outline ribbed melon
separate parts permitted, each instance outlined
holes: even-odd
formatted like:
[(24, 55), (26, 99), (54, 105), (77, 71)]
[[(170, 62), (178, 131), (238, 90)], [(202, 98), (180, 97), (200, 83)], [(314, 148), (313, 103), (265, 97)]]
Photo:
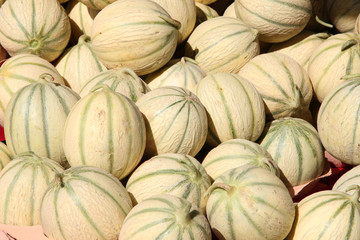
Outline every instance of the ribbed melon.
[(200, 209), (188, 201), (182, 198), (166, 194), (160, 194), (147, 199), (135, 206), (126, 217), (118, 239), (121, 240), (132, 240), (155, 239), (171, 240), (175, 239), (190, 240), (211, 240), (212, 238), (210, 226), (205, 216), (202, 214)]
[(150, 89), (146, 83), (129, 68), (122, 68), (118, 69), (106, 70), (97, 74), (85, 83), (79, 92), (79, 96), (83, 97), (90, 93), (93, 87), (104, 84), (108, 86), (113, 90), (124, 95), (129, 98), (135, 102), (144, 94), (150, 91)]
[(313, 86), (314, 92), (318, 100), (322, 102), (328, 93), (337, 86), (343, 82), (341, 78), (346, 75), (360, 73), (360, 38), (358, 34), (349, 32), (345, 33), (336, 34), (330, 37), (317, 47), (311, 56), (308, 66), (308, 73)]
[(232, 73), (237, 73), (241, 68), (245, 64), (251, 59), (260, 53), (260, 48), (258, 38), (258, 31), (239, 20), (240, 19), (220, 16), (209, 20), (208, 20), (196, 27), (189, 37), (185, 50), (185, 55), (194, 59), (198, 62), (200, 67), (207, 73), (227, 72)]
[(195, 93), (207, 110), (209, 125), (209, 133), (206, 142), (212, 146), (216, 146), (222, 142), (232, 139), (241, 138), (254, 141), (260, 136), (265, 124), (265, 110), (263, 101), (258, 92), (250, 82), (243, 78), (235, 74), (227, 73), (217, 73), (208, 75), (199, 82), (196, 88)]
[(205, 4), (195, 1), (196, 9), (196, 26), (207, 20), (217, 17), (219, 17), (219, 15), (216, 11), (216, 10)]
[(288, 187), (301, 185), (315, 179), (321, 175), (324, 169), (325, 162), (324, 158), (322, 145), (317, 131), (311, 124), (304, 120), (297, 118), (282, 118), (273, 121), (266, 124), (263, 134), (259, 139), (260, 145), (264, 147), (271, 155), (273, 159), (277, 164), (281, 171), (281, 178)]
[(71, 0), (66, 6), (66, 11), (70, 20), (71, 28), (71, 35), (70, 42), (73, 45), (77, 43), (79, 37), (84, 34), (89, 35), (90, 37), (92, 24), (95, 17), (99, 11), (91, 8), (89, 8), (84, 4), (81, 2), (77, 0)]
[(250, 26), (258, 30), (259, 32), (259, 40), (266, 42), (272, 42), (272, 43), (285, 41), (299, 33), (305, 28), (311, 16), (312, 10), (311, 0), (288, 0), (284, 1), (264, 0), (235, 0), (235, 9), (237, 17)]
[(157, 70), (163, 66), (170, 60), (174, 53), (177, 45), (179, 22), (173, 20), (167, 12), (158, 4), (150, 0), (117, 0), (105, 8), (95, 17), (92, 28), (91, 35), (92, 45), (96, 54), (108, 69), (128, 67), (135, 71), (138, 75), (145, 75)]
[(291, 197), (287, 189), (281, 180), (275, 175), (269, 171), (253, 165), (248, 164), (240, 167), (229, 170), (216, 179), (208, 191), (209, 197), (206, 208), (207, 216), (211, 227), (216, 236), (220, 239), (236, 240), (239, 239), (250, 239), (255, 240), (260, 239), (265, 240), (275, 240), (284, 239), (290, 231), (295, 217), (295, 207)]
[(347, 191), (348, 187), (352, 186), (353, 185), (359, 185), (360, 187), (360, 165), (354, 167), (353, 168), (346, 172), (337, 179), (332, 188), (332, 190), (334, 190), (344, 192), (351, 194), (353, 193), (355, 189)]
[(140, 97), (136, 103), (146, 120), (146, 147), (144, 155), (148, 158), (163, 153), (180, 153), (195, 156), (204, 145), (208, 131), (208, 122), (205, 109), (197, 96), (188, 90), (182, 87), (165, 87), (157, 88)]
[(282, 53), (292, 58), (298, 62), (305, 70), (307, 70), (309, 61), (311, 56), (316, 49), (320, 44), (331, 36), (330, 34), (325, 32), (317, 33), (311, 31), (305, 30), (300, 33), (292, 38), (284, 42), (274, 44), (270, 47), (269, 52), (274, 52), (274, 51)]
[(90, 37), (86, 35), (82, 35), (79, 39), (77, 44), (69, 49), (65, 52), (60, 57), (56, 65), (56, 68), (61, 75), (67, 80), (67, 82), (74, 91), (78, 93), (87, 82), (93, 77), (97, 74), (106, 70), (107, 70), (96, 55), (92, 47)]
[(80, 166), (65, 170), (62, 174), (57, 174), (52, 182), (44, 194), (39, 211), (42, 228), (48, 238), (62, 240), (68, 239), (87, 240), (100, 240), (117, 239), (125, 217), (129, 212), (132, 207), (131, 199), (121, 182), (112, 175), (98, 168), (89, 166)]
[(327, 5), (327, 10), (330, 17), (331, 21), (334, 25), (336, 29), (343, 33), (353, 31), (355, 25), (356, 19), (358, 16), (360, 12), (360, 2), (357, 0), (349, 0), (345, 1), (341, 0), (328, 0)]
[(322, 144), (327, 151), (336, 158), (345, 163), (353, 165), (360, 165), (360, 153), (359, 149), (360, 139), (360, 130), (359, 126), (360, 116), (360, 83), (359, 79), (354, 79), (352, 80), (344, 81), (343, 83), (332, 90), (325, 98), (320, 107), (317, 120), (317, 126)]
[(202, 70), (197, 61), (187, 57), (183, 57), (180, 59), (175, 59), (171, 60), (163, 67), (157, 71), (152, 73), (147, 76), (145, 80), (148, 84), (151, 89), (153, 89), (164, 86), (175, 86), (185, 88), (191, 91), (194, 91), (197, 84), (200, 80), (206, 76), (206, 73)]
[(266, 115), (268, 120), (286, 117), (299, 117), (311, 121), (311, 117), (309, 107), (313, 94), (312, 86), (307, 73), (300, 64), (290, 57), (284, 54), (275, 52), (271, 52), (258, 55), (252, 59), (239, 71), (239, 75), (247, 80), (254, 85), (264, 101), (266, 108)]
[(70, 166), (89, 165), (98, 167), (108, 172), (121, 179), (128, 175), (138, 164), (143, 156), (146, 140), (146, 133), (144, 121), (140, 111), (133, 101), (121, 94), (115, 92), (106, 85), (101, 85), (94, 88), (91, 93), (80, 99), (70, 112), (66, 120), (64, 129), (63, 145), (65, 154)]
[(1, 65), (0, 70), (0, 125), (2, 125), (3, 127), (4, 113), (10, 99), (16, 91), (25, 86), (38, 81), (39, 80), (39, 76), (45, 73), (52, 75), (51, 81), (55, 83), (65, 84), (62, 76), (61, 76), (53, 65), (44, 59), (36, 55), (30, 54), (19, 54), (9, 58)]
[(8, 164), (5, 167), (0, 173), (0, 222), (4, 224), (21, 226), (28, 225), (40, 225), (40, 215), (39, 211), (42, 197), (56, 173), (62, 172), (63, 168), (59, 164), (52, 160), (47, 158), (37, 156), (36, 154), (29, 152), (17, 156)]
[(75, 104), (80, 99), (79, 95), (66, 86), (49, 82), (45, 79), (42, 79), (37, 82), (24, 87), (15, 93), (11, 99), (5, 112), (4, 125), (4, 131), (9, 150), (14, 155), (30, 151), (35, 152), (37, 155), (49, 158), (59, 163), (64, 166), (66, 165), (66, 159), (62, 145), (64, 128), (65, 122), (70, 111)]
[(10, 162), (13, 157), (10, 152), (6, 144), (2, 142), (0, 142), (0, 171)]
[(214, 148), (207, 154), (202, 162), (202, 164), (206, 171), (212, 179), (215, 179), (228, 170), (239, 167), (246, 164), (252, 164), (256, 166), (264, 168), (275, 174), (276, 176), (280, 177), (280, 169), (274, 161), (269, 153), (261, 146), (257, 143), (244, 139), (233, 139), (224, 142)]
[(359, 197), (359, 189), (356, 185), (357, 190), (351, 195), (342, 192), (330, 190), (322, 191), (314, 193), (301, 200), (297, 205), (297, 218), (294, 224), (292, 232), (287, 239), (297, 240), (310, 239), (339, 239), (358, 240), (360, 233), (360, 208), (358, 199)]
[(31, 53), (39, 56), (49, 61), (55, 60), (63, 51), (69, 41), (71, 32), (69, 19), (64, 9), (57, 0), (30, 0), (26, 1), (20, 0), (8, 0), (0, 7), (0, 21), (7, 24), (0, 24), (0, 43), (7, 51), (12, 56), (21, 53)]
[(211, 181), (202, 165), (194, 158), (188, 155), (172, 153), (158, 155), (146, 161), (136, 168), (127, 181), (126, 188), (137, 204), (154, 195), (165, 193), (184, 198), (201, 209), (204, 213), (207, 200), (204, 195), (211, 184)]

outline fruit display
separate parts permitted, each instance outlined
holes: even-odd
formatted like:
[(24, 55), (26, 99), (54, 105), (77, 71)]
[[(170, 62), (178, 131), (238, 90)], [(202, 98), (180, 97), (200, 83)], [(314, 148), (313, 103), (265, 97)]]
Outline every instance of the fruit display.
[(360, 5), (358, 0), (67, 0), (0, 0), (0, 240), (175, 240), (267, 240), (360, 239), (360, 90)]

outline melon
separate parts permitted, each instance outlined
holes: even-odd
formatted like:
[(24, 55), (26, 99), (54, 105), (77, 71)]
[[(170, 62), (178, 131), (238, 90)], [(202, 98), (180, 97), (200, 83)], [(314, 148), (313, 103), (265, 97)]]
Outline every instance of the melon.
[(67, 163), (62, 145), (63, 139), (63, 134), (65, 122), (70, 111), (75, 104), (80, 99), (79, 95), (66, 86), (49, 82), (46, 78), (52, 76), (46, 75), (42, 75), (40, 80), (24, 87), (15, 93), (11, 99), (5, 112), (4, 125), (4, 131), (7, 144), (12, 155), (21, 154), (19, 153), (31, 151), (40, 156), (49, 158), (59, 163), (65, 167)]
[(140, 111), (133, 101), (125, 96), (112, 90), (107, 85), (103, 84), (92, 89), (91, 93), (80, 99), (72, 108), (66, 120), (63, 135), (63, 145), (65, 156), (71, 167), (86, 165), (94, 166), (102, 169), (112, 174), (119, 179), (126, 177), (138, 164), (143, 156), (146, 140), (146, 133), (144, 121)]
[(287, 187), (292, 187), (304, 184), (313, 180), (322, 174), (325, 166), (325, 160), (323, 152), (323, 148), (317, 130), (309, 123), (303, 119), (287, 117), (275, 120), (266, 124), (263, 134), (258, 140), (261, 146), (265, 148), (271, 155), (273, 159), (277, 164), (281, 171), (281, 178)]
[(345, 163), (352, 165), (360, 165), (360, 152), (359, 148), (360, 140), (360, 127), (359, 129), (360, 113), (359, 109), (360, 103), (360, 83), (359, 79), (349, 79), (335, 88), (327, 95), (322, 103), (321, 103), (317, 119), (317, 127), (321, 141), (324, 147), (332, 156)]
[(353, 185), (359, 185), (360, 187), (360, 165), (356, 165), (358, 166), (355, 166), (348, 171), (346, 172), (337, 179), (332, 188), (332, 190), (340, 191), (342, 192), (346, 192), (350, 194), (353, 194), (355, 191), (355, 189), (354, 189), (347, 191), (348, 188)]
[(206, 208), (207, 217), (214, 234), (220, 239), (226, 239), (230, 240), (245, 239), (249, 236), (254, 240), (275, 240), (284, 239), (290, 231), (295, 217), (295, 207), (291, 197), (287, 189), (283, 183), (276, 175), (265, 169), (252, 165), (248, 164), (227, 171), (217, 178), (208, 190), (209, 197)]
[(314, 51), (308, 63), (308, 73), (313, 86), (314, 92), (318, 101), (322, 102), (328, 93), (337, 86), (343, 82), (342, 77), (346, 75), (360, 73), (360, 38), (358, 34), (350, 32), (345, 33), (341, 33), (333, 35), (321, 43)]
[(117, 69), (106, 70), (97, 74), (85, 83), (79, 92), (79, 96), (83, 97), (90, 93), (92, 89), (96, 86), (100, 86), (100, 85), (104, 84), (108, 86), (113, 90), (124, 95), (125, 96), (136, 102), (141, 96), (150, 91), (149, 87), (134, 71), (129, 68), (123, 68)]
[(57, 0), (33, 0), (29, 1), (17, 0), (6, 0), (0, 9), (0, 21), (7, 24), (0, 24), (0, 44), (6, 49), (10, 56), (11, 56), (21, 53), (29, 53), (37, 55), (49, 61), (53, 61), (62, 53), (69, 41), (71, 32), (69, 19), (64, 9)]
[(258, 55), (252, 59), (239, 71), (239, 75), (249, 81), (254, 86), (261, 96), (266, 106), (266, 115), (268, 120), (278, 119), (285, 117), (298, 117), (306, 119), (310, 122), (312, 121), (309, 106), (313, 95), (313, 91), (311, 83), (307, 73), (300, 64), (290, 57), (284, 54), (276, 52), (271, 52)]
[(71, 89), (78, 93), (87, 82), (93, 77), (97, 74), (106, 70), (107, 70), (96, 55), (92, 47), (90, 37), (86, 35), (82, 35), (79, 39), (77, 44), (69, 49), (60, 56), (56, 65), (56, 68), (61, 75), (66, 79)]
[(45, 74), (49, 74), (53, 77), (50, 78), (51, 82), (65, 84), (63, 77), (61, 76), (53, 65), (44, 59), (36, 55), (24, 53), (25, 54), (19, 54), (8, 59), (1, 65), (0, 70), (0, 125), (4, 126), (3, 125), (4, 117), (4, 113), (10, 99), (14, 94), (18, 90), (25, 86), (38, 81), (40, 75)]
[(215, 73), (208, 75), (199, 82), (195, 90), (195, 93), (205, 107), (208, 115), (209, 128), (208, 132), (207, 143), (211, 146), (216, 146), (222, 142), (232, 139), (240, 138), (255, 141), (262, 133), (265, 123), (265, 110), (264, 103), (259, 93), (250, 82), (236, 74), (228, 73)]
[(55, 175), (63, 171), (63, 169), (59, 164), (52, 160), (44, 157), (40, 157), (32, 152), (27, 152), (16, 156), (10, 161), (0, 173), (0, 223), (11, 225), (23, 226), (30, 225), (40, 225), (40, 215), (39, 211), (42, 197)]
[(236, 18), (220, 16), (209, 20), (208, 20), (196, 27), (190, 36), (185, 47), (185, 55), (194, 59), (199, 63), (199, 65), (207, 74), (212, 73), (222, 72), (237, 73), (247, 62), (260, 53), (260, 47), (258, 39), (258, 31), (245, 24)]
[(196, 7), (196, 26), (205, 21), (216, 17), (219, 17), (219, 15), (216, 11), (216, 10), (205, 4), (196, 1), (195, 3)]
[(194, 158), (188, 155), (173, 153), (167, 153), (158, 155), (144, 162), (136, 168), (127, 181), (126, 188), (137, 204), (154, 195), (165, 193), (184, 198), (201, 209), (205, 213), (206, 202), (205, 193), (212, 183), (207, 173), (201, 164)]
[(230, 17), (237, 18), (235, 8), (235, 2), (234, 2), (230, 4), (225, 10), (223, 14), (223, 16), (228, 17)]
[(126, 217), (119, 235), (119, 240), (134, 240), (153, 239), (172, 240), (176, 239), (189, 240), (211, 240), (212, 238), (210, 226), (205, 216), (202, 214), (200, 209), (190, 202), (182, 198), (166, 194), (159, 194), (145, 200), (134, 207)]
[(262, 0), (235, 0), (235, 10), (237, 17), (250, 26), (258, 30), (259, 32), (259, 40), (261, 41), (275, 43), (285, 41), (296, 35), (302, 31), (310, 20), (312, 9), (311, 0), (290, 0), (284, 1)]
[(153, 89), (164, 86), (175, 86), (185, 88), (191, 91), (194, 91), (197, 84), (200, 80), (206, 76), (206, 74), (199, 65), (197, 61), (187, 57), (183, 57), (180, 59), (175, 59), (171, 60), (163, 67), (159, 70), (147, 75), (145, 80), (148, 84), (151, 89)]
[(208, 133), (208, 122), (205, 109), (197, 96), (188, 90), (184, 88), (169, 86), (157, 88), (140, 97), (136, 103), (145, 118), (146, 126), (146, 141), (145, 158), (149, 158), (162, 153), (179, 153), (194, 156), (200, 151), (204, 144)]
[(0, 142), (0, 172), (13, 158), (13, 157), (10, 152), (7, 146), (4, 142)]
[(203, 160), (202, 165), (205, 169), (209, 176), (213, 179), (215, 179), (228, 170), (242, 166), (246, 164), (252, 164), (256, 166), (264, 168), (268, 170), (280, 178), (280, 170), (270, 154), (266, 149), (257, 143), (244, 139), (233, 139), (224, 142), (214, 148), (210, 150)]
[(101, 10), (112, 3), (116, 1), (117, 0), (78, 0), (82, 3), (88, 7), (92, 9), (98, 10), (99, 11)]
[(297, 217), (291, 233), (288, 237), (288, 239), (296, 240), (309, 239), (342, 239), (355, 240), (359, 238), (360, 232), (360, 220), (359, 191), (359, 186), (354, 186), (355, 192), (351, 195), (343, 192), (332, 190), (327, 190), (314, 193), (301, 200), (297, 205)]
[(330, 17), (332, 23), (333, 23), (337, 30), (343, 33), (353, 31), (354, 29), (355, 23), (358, 16), (360, 12), (360, 2), (356, 0), (349, 0), (345, 1), (339, 0), (328, 0), (327, 5), (327, 10)]
[(358, 34), (360, 34), (360, 12), (355, 23), (354, 32)]
[(96, 54), (108, 69), (128, 67), (135, 71), (139, 75), (145, 75), (157, 70), (163, 66), (170, 60), (174, 53), (177, 45), (178, 35), (178, 31), (180, 23), (171, 18), (169, 14), (158, 4), (150, 0), (118, 0), (107, 6), (95, 17), (90, 34), (93, 48)]
[(80, 166), (67, 169), (62, 173), (57, 174), (44, 194), (41, 203), (39, 211), (41, 225), (44, 232), (49, 239), (65, 240), (66, 239), (89, 240), (100, 240), (117, 239), (125, 217), (129, 212), (133, 206), (129, 195), (124, 187), (117, 178), (101, 169), (90, 166)]

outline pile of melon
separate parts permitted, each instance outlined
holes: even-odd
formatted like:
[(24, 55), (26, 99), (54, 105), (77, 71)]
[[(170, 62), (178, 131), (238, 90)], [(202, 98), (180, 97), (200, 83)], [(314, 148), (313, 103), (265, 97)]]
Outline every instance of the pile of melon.
[[(6, 141), (0, 143), (0, 233), (3, 226), (38, 226), (48, 239), (61, 240), (75, 239), (80, 240), (172, 240), (179, 239), (210, 240), (355, 239), (360, 237), (360, 129), (360, 2), (356, 0), (68, 0), (0, 0), (0, 57), (3, 61), (0, 70), (0, 124), (4, 129)], [(315, 190), (320, 179), (329, 176), (335, 165), (325, 157), (325, 152), (348, 170), (324, 190)]]

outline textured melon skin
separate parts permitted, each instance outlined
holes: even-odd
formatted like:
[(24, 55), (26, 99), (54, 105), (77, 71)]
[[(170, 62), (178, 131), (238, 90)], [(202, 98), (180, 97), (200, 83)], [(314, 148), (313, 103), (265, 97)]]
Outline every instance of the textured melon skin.
[(260, 53), (260, 47), (258, 39), (258, 31), (239, 20), (240, 19), (228, 17), (220, 16), (208, 20), (196, 27), (187, 40), (187, 44), (185, 47), (185, 55), (194, 59), (198, 62), (200, 67), (207, 73), (227, 72), (232, 73), (236, 73), (251, 59)]
[(10, 1), (5, 1), (0, 10), (0, 21), (6, 23), (0, 25), (0, 44), (6, 49), (10, 56), (22, 53), (31, 53), (39, 56), (49, 61), (55, 60), (64, 50), (70, 38), (71, 31), (69, 19), (64, 9), (57, 0), (33, 0), (29, 1), (15, 0), (8, 0)]
[(40, 206), (40, 218), (42, 227), (46, 236), (50, 239), (65, 240), (76, 239), (80, 240), (111, 239), (117, 239), (125, 217), (133, 206), (129, 195), (123, 185), (112, 175), (98, 168), (89, 166), (80, 166), (65, 170), (62, 174), (56, 176), (45, 193)]
[(356, 191), (354, 190), (356, 189), (347, 191), (348, 188), (353, 185), (360, 185), (360, 165), (359, 165), (352, 168), (348, 171), (343, 174), (334, 184), (332, 188), (332, 190), (334, 190), (349, 193), (347, 194), (352, 194)]
[(290, 231), (295, 217), (295, 207), (291, 197), (287, 189), (281, 180), (268, 170), (248, 164), (240, 167), (229, 170), (216, 179), (208, 191), (210, 195), (206, 206), (207, 216), (212, 230), (219, 239), (227, 239), (232, 240), (245, 239), (249, 236), (253, 239), (272, 240), (284, 239)]
[(358, 34), (351, 32), (346, 33), (341, 33), (331, 36), (318, 46), (312, 54), (308, 64), (308, 73), (313, 86), (314, 92), (319, 102), (322, 102), (326, 96), (330, 91), (343, 82), (342, 77), (352, 74), (360, 74), (360, 38)]
[(207, 20), (217, 17), (219, 17), (219, 15), (216, 10), (207, 5), (204, 4), (196, 1), (195, 3), (196, 7), (196, 26), (197, 26), (203, 22), (204, 22)]
[(360, 118), (359, 115), (360, 93), (360, 81), (356, 79), (345, 81), (341, 84), (333, 89), (325, 98), (320, 107), (317, 120), (317, 127), (321, 141), (325, 149), (333, 156), (343, 162), (352, 165), (360, 165), (360, 153), (359, 149), (360, 139), (359, 140), (360, 133), (359, 122)]
[(174, 53), (177, 45), (179, 23), (171, 18), (167, 12), (158, 4), (149, 0), (119, 0), (104, 8), (95, 18), (93, 24), (91, 34), (92, 45), (96, 54), (108, 69), (128, 67), (135, 71), (138, 75), (145, 75), (157, 70), (163, 66), (170, 60)]
[(296, 219), (291, 233), (287, 239), (297, 240), (308, 239), (344, 239), (355, 240), (359, 238), (360, 232), (360, 208), (358, 199), (359, 195), (358, 190), (352, 195), (334, 190), (327, 190), (314, 193), (301, 200), (297, 205), (297, 219)]
[(11, 156), (11, 154), (6, 144), (2, 142), (0, 142), (0, 172), (13, 158), (13, 156)]
[(244, 139), (233, 139), (224, 142), (219, 145), (211, 150), (209, 152), (205, 157), (202, 163), (206, 171), (212, 179), (215, 179), (228, 170), (247, 164), (252, 164), (256, 166), (264, 168), (275, 174), (276, 176), (280, 177), (280, 169), (274, 161), (269, 153), (261, 146), (257, 143)]
[(342, 1), (340, 0), (329, 0), (327, 3), (327, 10), (330, 17), (331, 21), (334, 25), (336, 29), (343, 33), (347, 32), (351, 32), (354, 31), (355, 23), (358, 16), (360, 12), (360, 5), (359, 1), (355, 0)]
[[(259, 40), (265, 42), (269, 42), (273, 43), (285, 41), (299, 33), (305, 28), (311, 16), (312, 10), (311, 0), (296, 0), (282, 1), (260, 0), (235, 0), (235, 9), (237, 17), (250, 26), (258, 30), (259, 32)], [(262, 10), (266, 8), (266, 11)]]
[(140, 161), (144, 152), (146, 140), (146, 131), (144, 121), (140, 111), (133, 101), (121, 94), (117, 93), (105, 85), (95, 87), (92, 92), (79, 100), (72, 109), (67, 118), (64, 129), (63, 145), (65, 154), (70, 166), (89, 165), (98, 167), (111, 173), (118, 178), (121, 179), (128, 175), (137, 165)]
[(140, 97), (136, 103), (145, 118), (146, 126), (146, 147), (144, 155), (146, 159), (162, 153), (179, 153), (194, 156), (198, 153), (204, 144), (208, 133), (208, 120), (206, 115), (206, 111), (204, 107), (197, 96), (188, 90), (183, 88), (167, 86), (155, 89)]
[(49, 158), (59, 163), (64, 167), (67, 163), (62, 145), (63, 141), (63, 134), (65, 122), (70, 111), (80, 98), (78, 94), (66, 86), (49, 82), (45, 79), (40, 79), (38, 82), (28, 85), (17, 91), (11, 99), (5, 112), (4, 125), (4, 131), (9, 150), (13, 156), (23, 152), (34, 151), (37, 155)]
[(265, 124), (265, 110), (263, 101), (258, 92), (250, 82), (243, 78), (235, 74), (227, 73), (217, 73), (208, 75), (199, 82), (196, 88), (195, 93), (207, 110), (209, 123), (209, 133), (207, 139), (207, 143), (212, 146), (216, 146), (222, 142), (232, 139), (241, 138), (254, 141), (260, 136)]
[(98, 10), (99, 11), (101, 10), (112, 3), (116, 1), (117, 0), (78, 0), (82, 3), (88, 7), (92, 9)]
[(212, 240), (211, 230), (208, 221), (199, 208), (182, 198), (166, 194), (159, 194), (145, 200), (134, 207), (126, 217), (118, 239), (121, 240), (132, 240), (155, 239), (171, 240), (176, 239), (190, 240), (194, 239), (199, 240)]
[(304, 184), (320, 176), (324, 170), (325, 162), (323, 154), (323, 148), (317, 131), (312, 125), (303, 119), (295, 118), (280, 118), (282, 119), (275, 120), (266, 124), (263, 134), (258, 140), (261, 146), (265, 148), (271, 155), (273, 159), (277, 164), (281, 171), (281, 178), (288, 187), (292, 187)]
[(39, 80), (39, 76), (45, 73), (52, 76), (51, 82), (65, 84), (63, 77), (61, 76), (53, 65), (44, 59), (36, 55), (30, 54), (24, 53), (26, 54), (19, 54), (15, 56), (9, 58), (1, 65), (0, 70), (0, 125), (4, 126), (3, 125), (4, 117), (4, 113), (10, 99), (14, 94), (17, 91), (21, 88), (26, 86)]
[(205, 193), (211, 184), (211, 181), (205, 170), (199, 162), (194, 158), (188, 155), (182, 154), (168, 153), (158, 155), (146, 161), (136, 168), (127, 181), (126, 188), (137, 203), (144, 201), (145, 199), (157, 194), (165, 193), (184, 198), (201, 209), (205, 213), (206, 200)]
[(28, 225), (40, 225), (40, 215), (39, 211), (42, 197), (56, 173), (62, 172), (63, 168), (56, 162), (50, 159), (38, 156), (29, 152), (22, 155), (18, 155), (11, 161), (10, 161), (0, 173), (0, 223), (11, 225), (23, 226)]

